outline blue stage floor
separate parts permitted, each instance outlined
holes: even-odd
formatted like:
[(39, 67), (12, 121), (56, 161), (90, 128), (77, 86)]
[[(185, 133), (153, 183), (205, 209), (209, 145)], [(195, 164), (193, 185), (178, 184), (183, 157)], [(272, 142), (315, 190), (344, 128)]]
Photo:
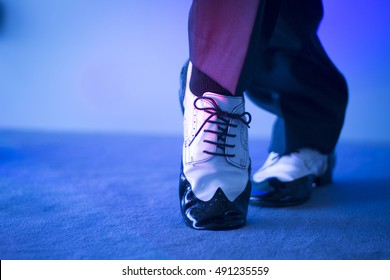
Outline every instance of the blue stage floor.
[[(180, 137), (108, 134), (46, 133), (11, 131), (1, 130), (0, 138), (0, 259), (390, 259), (390, 145), (361, 144), (341, 142), (337, 150), (338, 158), (333, 185), (314, 190), (312, 198), (308, 203), (297, 207), (274, 209), (250, 206), (247, 227), (231, 231), (198, 231), (188, 228), (183, 222), (179, 211), (178, 186), (181, 145)], [(260, 166), (266, 155), (266, 142), (258, 140), (250, 142), (250, 147), (254, 169)]]

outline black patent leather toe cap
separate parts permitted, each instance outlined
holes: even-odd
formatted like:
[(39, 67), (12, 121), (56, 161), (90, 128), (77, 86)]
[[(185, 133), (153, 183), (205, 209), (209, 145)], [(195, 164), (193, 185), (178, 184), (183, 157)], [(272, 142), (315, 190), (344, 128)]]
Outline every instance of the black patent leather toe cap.
[(214, 195), (209, 201), (202, 201), (195, 196), (193, 192), (190, 184), (182, 173), (179, 191), (181, 212), (184, 220), (189, 227), (200, 230), (224, 230), (240, 228), (246, 224), (247, 213), (251, 188), (251, 183), (249, 180), (245, 189), (234, 201), (230, 201), (219, 187)]

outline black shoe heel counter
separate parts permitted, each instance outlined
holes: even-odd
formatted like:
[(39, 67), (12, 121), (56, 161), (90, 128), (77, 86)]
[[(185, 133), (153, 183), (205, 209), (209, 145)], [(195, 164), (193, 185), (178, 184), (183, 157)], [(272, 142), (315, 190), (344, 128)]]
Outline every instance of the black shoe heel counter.
[(315, 178), (314, 182), (314, 186), (316, 187), (325, 186), (331, 184), (333, 181), (333, 171), (335, 167), (336, 163), (336, 155), (334, 154), (330, 154), (328, 160), (327, 164), (328, 166), (326, 171), (323, 175), (316, 178)]
[(187, 60), (184, 64), (181, 70), (180, 75), (180, 79), (179, 96), (179, 100), (182, 113), (184, 114), (184, 107), (183, 103), (184, 99), (186, 86), (187, 80), (187, 75), (189, 63), (189, 60)]

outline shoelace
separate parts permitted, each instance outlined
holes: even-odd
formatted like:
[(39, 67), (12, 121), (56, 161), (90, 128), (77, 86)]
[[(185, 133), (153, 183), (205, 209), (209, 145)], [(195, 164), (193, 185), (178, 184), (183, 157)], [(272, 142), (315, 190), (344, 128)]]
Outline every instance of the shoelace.
[[(217, 124), (218, 130), (216, 131), (208, 129), (203, 130), (206, 133), (212, 133), (217, 135), (217, 141), (204, 140), (204, 142), (210, 144), (215, 145), (223, 151), (223, 153), (211, 152), (206, 150), (202, 151), (207, 154), (218, 156), (233, 157), (236, 155), (234, 154), (225, 154), (225, 147), (233, 148), (236, 146), (234, 145), (226, 143), (226, 137), (236, 137), (236, 134), (227, 133), (230, 126), (231, 127), (236, 128), (238, 125), (230, 123), (230, 119), (235, 119), (240, 121), (244, 124), (249, 128), (249, 124), (251, 121), (251, 115), (247, 112), (240, 114), (234, 114), (224, 111), (220, 108), (215, 100), (209, 97), (198, 97), (194, 102), (194, 106), (197, 110), (201, 110), (206, 112), (206, 113), (210, 114), (198, 130), (189, 145), (193, 144), (192, 143), (202, 130), (204, 126), (208, 123)], [(196, 104), (201, 100), (205, 100), (210, 102), (213, 106), (202, 108)], [(216, 120), (210, 120), (216, 115)]]

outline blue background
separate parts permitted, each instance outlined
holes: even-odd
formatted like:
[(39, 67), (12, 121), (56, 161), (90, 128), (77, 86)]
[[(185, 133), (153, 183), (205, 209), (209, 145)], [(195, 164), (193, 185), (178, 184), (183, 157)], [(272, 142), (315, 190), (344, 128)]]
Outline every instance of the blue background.
[[(64, 1), (42, 0), (0, 0), (2, 15), (0, 19), (0, 128), (76, 131), (132, 132), (181, 135), (182, 131), (182, 120), (177, 98), (179, 70), (188, 53), (187, 30), (187, 16), (191, 0), (151, 0), (147, 1), (115, 0), (72, 0)], [(342, 133), (342, 139), (375, 142), (390, 142), (390, 137), (388, 105), (390, 101), (390, 70), (389, 1), (383, 0), (364, 1), (360, 0), (324, 0), (325, 15), (319, 31), (320, 37), (329, 55), (348, 80), (350, 91), (350, 99), (345, 126)], [(247, 109), (254, 117), (251, 132), (253, 137), (269, 137), (273, 117), (248, 103)]]
[[(182, 120), (177, 95), (180, 66), (187, 57), (187, 16), (191, 0), (0, 0), (0, 116), (0, 259), (305, 259), (390, 259), (390, 175), (389, 86), (389, 0), (361, 1), (325, 0), (325, 17), (320, 29), (320, 36), (331, 58), (347, 77), (351, 93), (346, 123), (337, 152), (337, 167), (334, 173), (335, 182), (328, 187), (314, 189), (310, 201), (297, 207), (277, 209), (249, 206), (247, 227), (227, 232), (195, 231), (184, 225), (180, 214), (177, 188), (181, 149)], [(267, 154), (266, 148), (273, 117), (248, 104), (254, 120), (250, 132), (252, 136), (249, 147), (265, 147), (250, 150), (254, 170), (260, 167)], [(79, 131), (83, 133), (52, 133), (55, 131)], [(122, 132), (118, 134), (84, 133), (84, 132)]]

